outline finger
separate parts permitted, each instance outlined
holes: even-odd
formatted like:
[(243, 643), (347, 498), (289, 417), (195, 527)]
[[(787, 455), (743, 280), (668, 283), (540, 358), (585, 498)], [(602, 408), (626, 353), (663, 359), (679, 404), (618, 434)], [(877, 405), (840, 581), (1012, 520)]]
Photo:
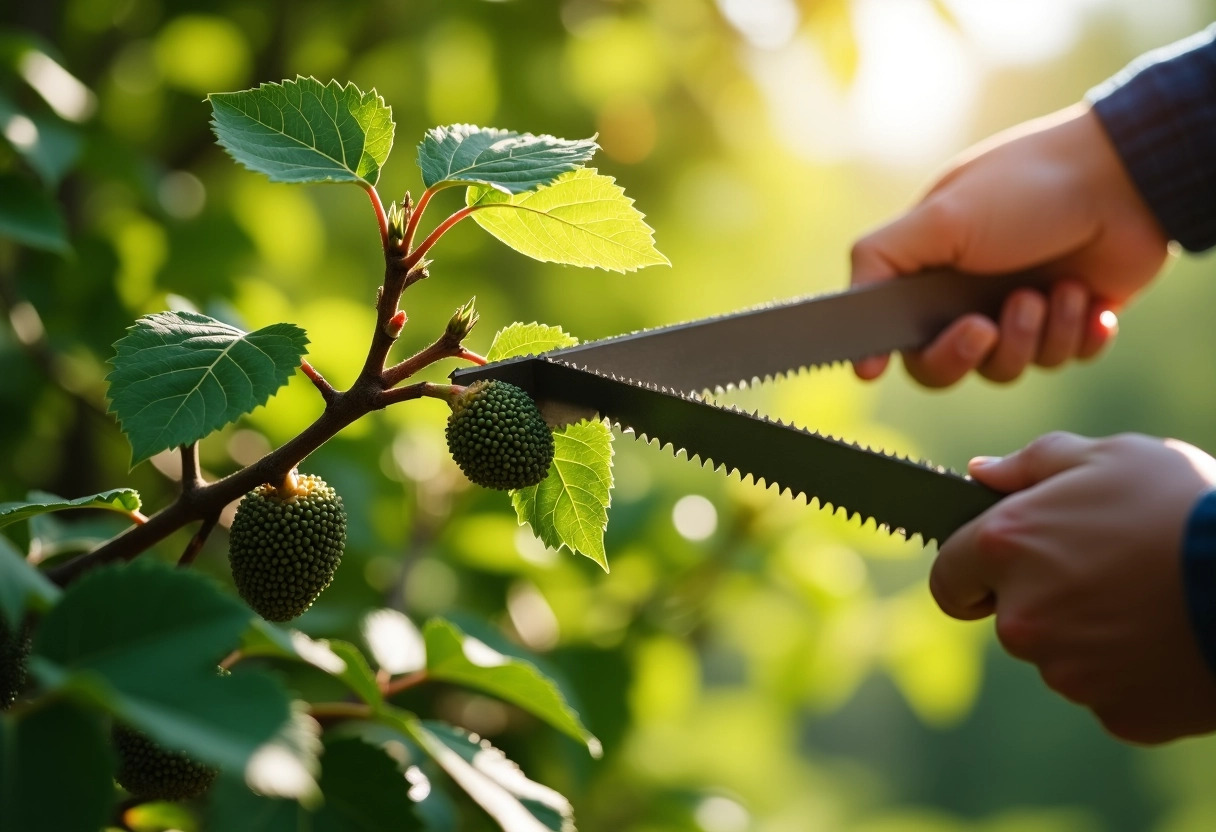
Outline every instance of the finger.
[(1098, 303), (1091, 310), (1084, 338), (1077, 358), (1088, 359), (1095, 357), (1114, 339), (1118, 332), (1118, 318), (1115, 310), (1104, 304)]
[(917, 272), (928, 267), (939, 266), (956, 262), (962, 244), (967, 216), (959, 212), (947, 198), (931, 196), (915, 206), (903, 215), (863, 237), (854, 244), (851, 255), (853, 285), (862, 285)]
[(1000, 324), (1000, 339), (995, 348), (980, 368), (981, 375), (993, 381), (1007, 382), (1017, 378), (1034, 359), (1039, 348), (1040, 338), (1047, 310), (1046, 300), (1037, 292), (1027, 290), (1014, 293), (1004, 304)]
[(953, 384), (982, 364), (999, 341), (1000, 331), (992, 321), (980, 315), (968, 315), (954, 322), (926, 348), (916, 353), (905, 353), (903, 357), (908, 372), (916, 380), (927, 387), (944, 387)]
[(944, 613), (959, 620), (976, 620), (992, 614), (996, 608), (996, 597), (992, 577), (984, 568), (985, 560), (979, 556), (977, 542), (980, 526), (983, 520), (982, 516), (960, 528), (942, 544), (930, 573), (929, 586), (932, 595)]
[(1071, 281), (1061, 281), (1053, 287), (1048, 308), (1047, 321), (1042, 341), (1038, 351), (1037, 363), (1044, 367), (1054, 367), (1078, 355), (1086, 335), (1088, 321), (1089, 294), (1083, 286)]
[(864, 380), (872, 380), (879, 377), (885, 370), (889, 363), (889, 356), (876, 356), (858, 360), (853, 362), (854, 371), (857, 376)]
[(977, 480), (998, 491), (1009, 493), (1027, 488), (1041, 481), (1085, 462), (1095, 444), (1094, 440), (1064, 432), (1054, 432), (1038, 438), (1022, 449), (1002, 458), (996, 457), (977, 457), (969, 463), (969, 473)]

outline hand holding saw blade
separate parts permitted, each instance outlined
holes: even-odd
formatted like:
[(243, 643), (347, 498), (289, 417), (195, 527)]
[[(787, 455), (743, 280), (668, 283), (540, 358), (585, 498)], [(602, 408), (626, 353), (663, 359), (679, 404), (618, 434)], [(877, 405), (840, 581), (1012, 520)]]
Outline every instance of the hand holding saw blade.
[(907, 534), (941, 542), (1004, 496), (966, 476), (704, 401), (702, 392), (761, 381), (797, 370), (896, 351), (922, 349), (959, 316), (976, 312), (997, 320), (1006, 296), (1018, 288), (1048, 289), (1049, 279), (1030, 273), (982, 277), (943, 270), (907, 276), (838, 293), (788, 301), (749, 310), (586, 343), (533, 356), (509, 359), (451, 373), (453, 383), (464, 385), (489, 377), (509, 382), (530, 393), (551, 425), (565, 425), (586, 418), (601, 418), (709, 464), (806, 497)]

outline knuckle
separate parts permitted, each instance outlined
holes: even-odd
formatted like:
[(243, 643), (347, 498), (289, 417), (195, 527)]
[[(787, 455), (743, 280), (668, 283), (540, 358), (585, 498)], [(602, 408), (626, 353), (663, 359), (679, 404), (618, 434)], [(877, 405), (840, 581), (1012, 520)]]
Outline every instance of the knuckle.
[(1023, 452), (1031, 462), (1035, 462), (1051, 457), (1060, 449), (1075, 439), (1075, 435), (1065, 431), (1056, 430), (1045, 434), (1031, 441), (1026, 447)]
[(1043, 681), (1049, 688), (1064, 698), (1074, 703), (1084, 705), (1091, 701), (1094, 691), (1085, 674), (1076, 670), (1075, 666), (1065, 663), (1048, 663), (1040, 666), (1039, 671)]
[(962, 214), (953, 200), (941, 195), (932, 195), (919, 206), (918, 210), (922, 212), (925, 224), (929, 230), (929, 233), (948, 237), (952, 237), (954, 232), (961, 224)]
[(1029, 661), (1040, 652), (1043, 643), (1044, 629), (1030, 617), (1021, 613), (1000, 612), (997, 617), (995, 629), (997, 639), (1006, 652), (1016, 658)]
[(1016, 506), (999, 506), (987, 520), (978, 528), (976, 536), (976, 547), (980, 556), (992, 563), (998, 563), (1008, 560), (1017, 554), (1022, 525)]

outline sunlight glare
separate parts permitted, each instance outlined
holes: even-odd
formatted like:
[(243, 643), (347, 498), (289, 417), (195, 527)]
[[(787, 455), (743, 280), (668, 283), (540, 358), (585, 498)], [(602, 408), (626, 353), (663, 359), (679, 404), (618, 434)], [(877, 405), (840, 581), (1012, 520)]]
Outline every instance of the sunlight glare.
[(1079, 37), (1087, 15), (1092, 9), (1108, 3), (1104, 0), (1021, 0), (1015, 3), (996, 3), (991, 0), (945, 0), (963, 30), (967, 40), (978, 49), (984, 59), (996, 64), (1028, 64), (1044, 61), (1063, 54), (1072, 48)]
[(723, 15), (750, 44), (761, 49), (777, 49), (789, 43), (796, 33), (799, 21), (799, 12), (793, 0), (718, 0), (718, 5)]

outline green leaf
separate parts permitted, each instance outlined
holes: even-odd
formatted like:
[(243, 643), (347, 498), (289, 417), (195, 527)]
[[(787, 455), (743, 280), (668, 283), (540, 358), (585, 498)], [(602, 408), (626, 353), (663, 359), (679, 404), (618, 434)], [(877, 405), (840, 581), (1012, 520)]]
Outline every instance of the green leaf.
[(142, 504), (138, 492), (129, 488), (111, 489), (111, 490), (88, 496), (67, 500), (51, 495), (45, 495), (46, 499), (29, 502), (10, 502), (0, 503), (0, 528), (45, 513), (78, 508), (105, 509), (129, 515), (140, 509)]
[(232, 832), (404, 832), (420, 828), (409, 793), (409, 784), (396, 762), (382, 750), (357, 738), (344, 737), (327, 741), (321, 761), (321, 788), (325, 803), (313, 813), (293, 801), (263, 797), (251, 791), (238, 781), (226, 777), (215, 786), (210, 797), (209, 828)]
[(242, 639), (241, 651), (246, 658), (263, 656), (296, 660), (309, 664), (342, 681), (361, 699), (369, 705), (377, 706), (383, 701), (375, 675), (361, 651), (350, 642), (313, 639), (297, 630), (285, 631), (257, 617)]
[(472, 186), (466, 192), (466, 204), (478, 208), (472, 215), (477, 223), (508, 246), (536, 260), (625, 272), (651, 265), (670, 265), (670, 261), (655, 248), (652, 229), (612, 177), (598, 174), (597, 170), (582, 168), (562, 175), (549, 186), (525, 193), (506, 195), (490, 187)]
[(58, 587), (28, 563), (6, 538), (0, 536), (0, 613), (5, 617), (10, 633), (17, 630), (27, 608), (31, 607), (40, 612), (48, 609), (55, 604), (61, 593)]
[(0, 237), (6, 237), (26, 246), (61, 254), (66, 253), (69, 249), (64, 221), (54, 200), (34, 182), (27, 177), (3, 173), (0, 177)]
[(603, 538), (612, 485), (612, 432), (602, 421), (582, 421), (554, 434), (555, 453), (548, 476), (537, 485), (510, 493), (520, 524), (528, 523), (536, 535), (550, 548), (559, 549), (564, 546), (595, 561), (608, 571)]
[(354, 182), (374, 186), (392, 146), (394, 129), (391, 110), (374, 90), (364, 94), (352, 83), (342, 86), (336, 80), (324, 85), (314, 78), (299, 77), (279, 83), (263, 83), (257, 88), (239, 92), (210, 94), (208, 98), (213, 108), (212, 126), (218, 141), (235, 160), (251, 170), (264, 173), (274, 182)]
[(528, 779), (517, 766), (498, 749), (463, 730), (440, 722), (422, 722), (412, 715), (396, 710), (383, 715), (384, 721), (414, 740), (445, 772), (507, 832), (575, 832), (573, 814), (569, 801), (556, 791)]
[(599, 147), (593, 139), (567, 140), (547, 135), (535, 135), (492, 128), (481, 128), (466, 123), (429, 129), (418, 149), (418, 162), (425, 186), (429, 189), (450, 185), (479, 184), (507, 194), (529, 191), (550, 183), (563, 173), (577, 169), (590, 159)]
[(492, 362), (520, 356), (535, 355), (548, 351), (573, 346), (579, 342), (577, 338), (563, 331), (560, 327), (534, 323), (529, 324), (514, 323), (498, 331), (486, 356), (487, 361)]
[(209, 578), (152, 562), (140, 561), (128, 566), (99, 569), (73, 584), (40, 623), (35, 635), (31, 669), (44, 685), (100, 706), (169, 748), (183, 751), (203, 761), (239, 771), (261, 744), (271, 739), (289, 719), (288, 700), (280, 685), (266, 674), (243, 671), (223, 678), (216, 673), (217, 662), (235, 647), (252, 614), (239, 600), (221, 591)]
[(132, 466), (160, 451), (192, 443), (265, 403), (292, 376), (306, 352), (307, 336), (300, 327), (282, 322), (249, 333), (196, 312), (176, 311), (142, 316), (115, 345), (116, 355), (109, 361), (115, 369), (108, 375), (110, 410), (117, 416), (132, 445)]
[(578, 715), (568, 704), (554, 682), (543, 675), (535, 665), (518, 658), (506, 656), (477, 639), (467, 635), (449, 621), (433, 619), (427, 622), (424, 632), (426, 646), (428, 678), (454, 683), (485, 692), (518, 706), (586, 745), (594, 757), (599, 757), (602, 751), (599, 741), (586, 729)]
[(0, 814), (0, 830), (54, 830), (58, 832), (94, 832), (106, 826), (113, 810), (113, 767), (107, 738), (100, 715), (65, 701), (54, 701), (18, 717), (12, 714), (0, 716)]

